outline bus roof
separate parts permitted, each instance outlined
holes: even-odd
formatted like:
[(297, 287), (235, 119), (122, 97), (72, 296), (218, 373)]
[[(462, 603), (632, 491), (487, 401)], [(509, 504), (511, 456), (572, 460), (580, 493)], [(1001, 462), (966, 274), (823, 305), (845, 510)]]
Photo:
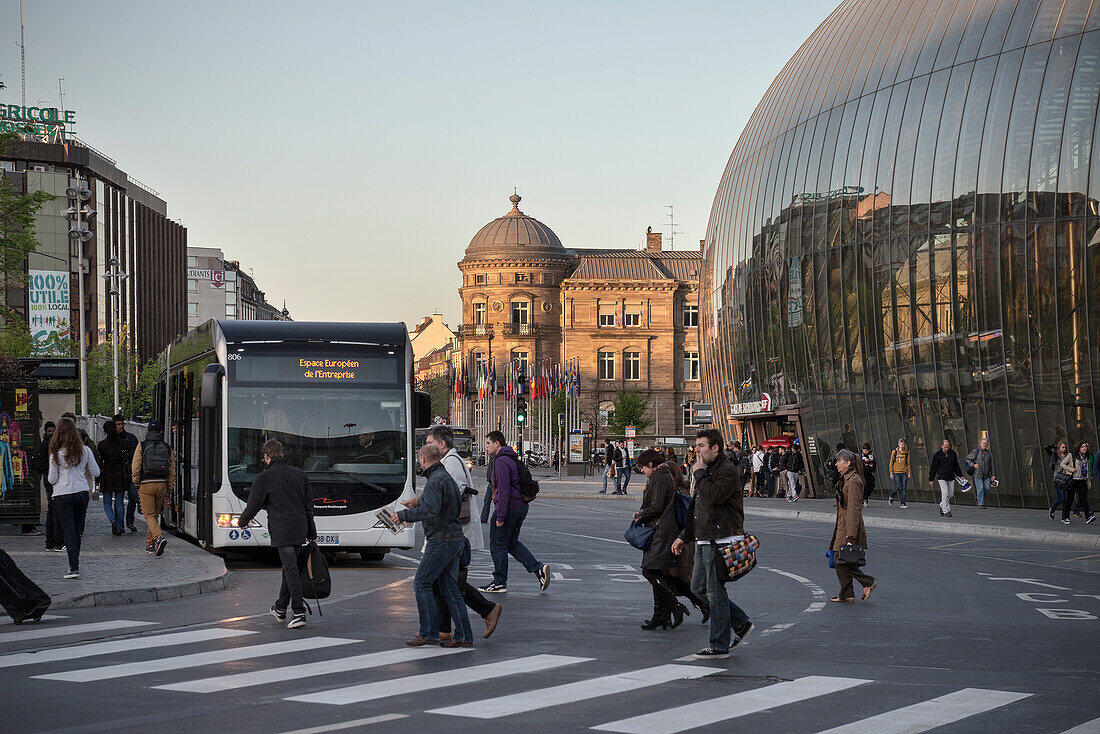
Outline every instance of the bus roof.
[(297, 341), (373, 343), (378, 345), (403, 347), (408, 340), (408, 331), (403, 323), (308, 322), (257, 320), (216, 320), (227, 342), (237, 343), (247, 341), (272, 341), (276, 340)]

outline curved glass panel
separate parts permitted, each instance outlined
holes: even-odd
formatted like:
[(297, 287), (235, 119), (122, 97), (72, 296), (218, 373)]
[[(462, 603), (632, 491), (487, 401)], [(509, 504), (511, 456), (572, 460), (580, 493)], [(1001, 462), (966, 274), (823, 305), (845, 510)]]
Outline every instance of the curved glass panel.
[[(986, 498), (987, 505), (1043, 507), (1053, 499), (1042, 446), (1061, 438), (1096, 440), (1100, 367), (1100, 131), (1096, 121), (1100, 82), (1100, 4), (1085, 0), (846, 0), (798, 50), (765, 95), (731, 154), (714, 200), (706, 240), (701, 313), (704, 393), (744, 440), (794, 432), (806, 442), (808, 465), (817, 477), (834, 446), (871, 443), (882, 459), (902, 436), (914, 452), (914, 474), (926, 473), (929, 455), (946, 436), (964, 456), (984, 437), (991, 439), (1000, 487)], [(933, 500), (924, 482), (912, 482), (909, 495)]]

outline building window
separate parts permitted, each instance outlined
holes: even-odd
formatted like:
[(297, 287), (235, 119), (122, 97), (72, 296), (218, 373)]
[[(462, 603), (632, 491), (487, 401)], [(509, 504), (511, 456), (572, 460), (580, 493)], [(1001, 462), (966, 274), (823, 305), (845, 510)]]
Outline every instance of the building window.
[(614, 412), (614, 405), (612, 401), (603, 401), (599, 404), (598, 413), (598, 419), (599, 427), (604, 428), (608, 427), (609, 420)]
[(518, 351), (512, 351), (511, 358), (518, 372), (526, 376), (529, 371), (529, 353), (526, 351)]
[(684, 351), (684, 380), (690, 381), (699, 379), (699, 353), (696, 351)]
[(633, 312), (629, 311), (624, 314), (624, 327), (641, 327), (641, 316), (640, 312), (635, 311)]
[(615, 354), (612, 352), (599, 352), (597, 357), (598, 373), (598, 378), (602, 380), (611, 380), (615, 379)]
[(684, 328), (698, 327), (698, 320), (699, 314), (697, 305), (684, 305)]
[(188, 292), (197, 292), (198, 288), (197, 281), (196, 279), (187, 279), (187, 286)]
[(600, 328), (615, 327), (615, 309), (614, 305), (602, 305), (598, 307), (598, 325)]
[(516, 283), (524, 283), (528, 282), (528, 275), (525, 273), (514, 273), (515, 280), (513, 281)]
[(486, 323), (487, 304), (483, 302), (476, 302), (472, 304), (473, 314), (473, 324), (478, 325), (482, 325)]
[(683, 409), (683, 433), (688, 433), (694, 425), (693, 414), (693, 402), (687, 402)]
[(485, 274), (474, 274), (474, 285), (485, 285)]
[(474, 367), (474, 369), (469, 378), (471, 383), (471, 389), (476, 391), (477, 387), (477, 382), (479, 371), (485, 368), (487, 362), (485, 353), (477, 352), (472, 354), (472, 360)]
[(237, 273), (232, 270), (225, 270), (225, 276), (226, 282), (236, 282), (237, 278)]
[(513, 301), (511, 305), (512, 315), (512, 324), (525, 325), (529, 323), (530, 305), (527, 301)]
[(231, 319), (236, 318), (236, 310), (235, 306), (231, 304), (227, 304), (225, 309), (225, 313), (226, 317)]
[(198, 303), (188, 303), (188, 316), (198, 316)]
[(187, 266), (192, 268), (197, 266), (197, 256), (187, 256)]
[(629, 351), (624, 354), (624, 379), (629, 380), (641, 380), (641, 362), (640, 353), (636, 351)]

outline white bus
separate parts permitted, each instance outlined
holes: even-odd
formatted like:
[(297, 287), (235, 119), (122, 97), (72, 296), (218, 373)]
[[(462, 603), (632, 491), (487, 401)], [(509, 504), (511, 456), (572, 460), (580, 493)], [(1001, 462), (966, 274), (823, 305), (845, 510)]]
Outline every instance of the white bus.
[(380, 560), (389, 549), (414, 546), (414, 530), (391, 534), (374, 515), (381, 508), (392, 509), (415, 492), (414, 430), (431, 422), (430, 396), (412, 390), (412, 349), (404, 324), (315, 323), (270, 321), (209, 320), (171, 343), (163, 353), (165, 369), (156, 387), (154, 413), (165, 424), (165, 437), (177, 454), (177, 480), (167, 493), (162, 520), (175, 533), (196, 539), (201, 547), (217, 551), (257, 548), (270, 545), (265, 512), (261, 512), (249, 528), (237, 529), (236, 521), (246, 504), (250, 487), (262, 468), (262, 445), (271, 438), (281, 440), (288, 462), (306, 472), (311, 482), (319, 545), (326, 551), (358, 552), (365, 559)]

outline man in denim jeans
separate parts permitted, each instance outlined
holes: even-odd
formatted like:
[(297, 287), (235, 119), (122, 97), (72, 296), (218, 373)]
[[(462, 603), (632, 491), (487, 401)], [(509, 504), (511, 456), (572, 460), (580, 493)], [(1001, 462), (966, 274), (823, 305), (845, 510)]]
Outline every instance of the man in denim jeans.
[[(429, 443), (420, 450), (419, 461), (426, 482), (422, 495), (403, 501), (407, 509), (391, 514), (393, 522), (422, 522), (426, 539), (425, 548), (414, 579), (414, 590), (419, 616), (419, 632), (405, 644), (413, 647), (440, 644), (444, 647), (473, 647), (472, 631), (464, 602), (458, 584), (460, 557), (465, 545), (463, 532), (459, 517), (461, 506), (461, 494), (458, 486), (441, 463), (442, 454), (437, 446)], [(432, 586), (438, 580), (440, 593), (455, 625), (452, 639), (440, 643), (439, 621)]]
[[(710, 605), (710, 645), (692, 656), (697, 659), (728, 659), (730, 648), (744, 640), (753, 627), (745, 612), (728, 598), (724, 585), (719, 581), (715, 568), (716, 544), (728, 543), (743, 535), (743, 502), (738, 469), (724, 456), (722, 435), (714, 428), (698, 431), (695, 447), (696, 459), (694, 466), (695, 494), (685, 527), (670, 549), (676, 555), (680, 555), (689, 541), (697, 543), (691, 587), (696, 596), (706, 595)], [(731, 645), (731, 626), (734, 637)]]
[(520, 492), (518, 458), (500, 431), (492, 431), (486, 435), (486, 449), (488, 454), (494, 457), (493, 479), (495, 507), (494, 520), (490, 528), (490, 551), (494, 564), (493, 581), (477, 590), (486, 593), (502, 593), (507, 591), (508, 565), (509, 554), (516, 558), (529, 573), (533, 573), (539, 581), (540, 589), (545, 591), (550, 582), (549, 564), (541, 564), (519, 539), (521, 527), (529, 509)]

